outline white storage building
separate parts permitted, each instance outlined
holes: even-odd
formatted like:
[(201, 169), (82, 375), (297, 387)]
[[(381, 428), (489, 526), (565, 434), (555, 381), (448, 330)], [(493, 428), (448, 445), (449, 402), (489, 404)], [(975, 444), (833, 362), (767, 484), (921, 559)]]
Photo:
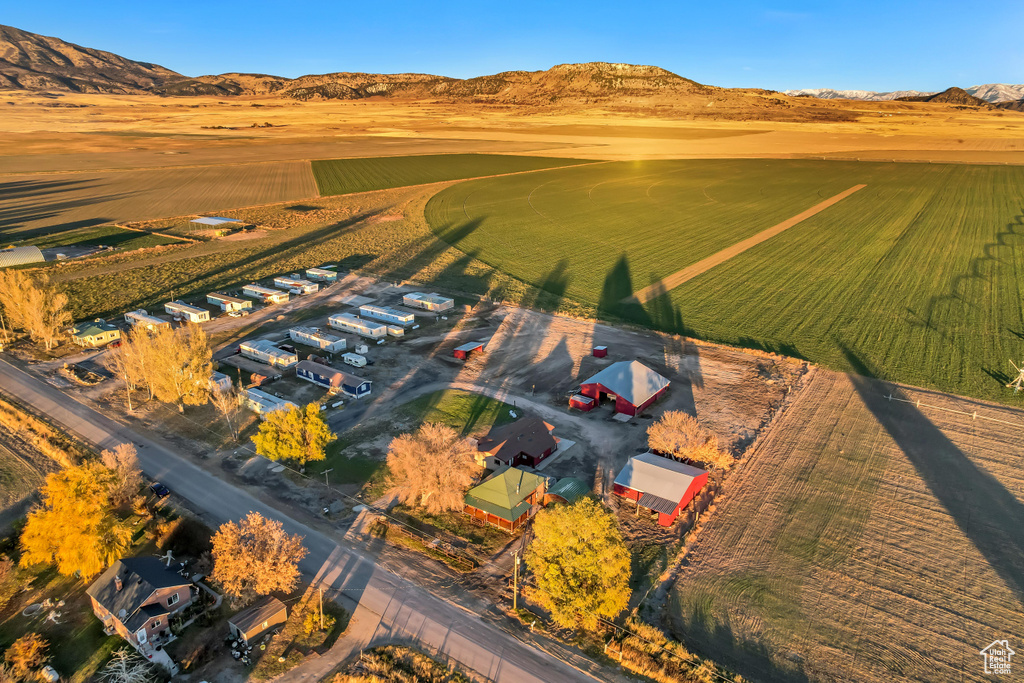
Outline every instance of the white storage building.
[(357, 316), (347, 313), (341, 313), (331, 316), (328, 320), (328, 324), (332, 328), (356, 334), (373, 339), (380, 339), (386, 337), (387, 333), (387, 325), (364, 320)]
[(248, 300), (235, 297), (226, 294), (218, 293), (209, 293), (207, 296), (207, 302), (213, 304), (219, 305), (224, 312), (232, 312), (252, 308), (252, 302)]
[(243, 287), (242, 291), (244, 295), (257, 299), (266, 304), (277, 304), (289, 302), (289, 294), (278, 290), (272, 289), (256, 284), (250, 284)]
[(293, 408), (298, 408), (297, 405), (289, 401), (277, 397), (255, 388), (250, 388), (245, 390), (243, 399), (248, 407), (260, 416), (265, 416), (269, 413), (278, 410)]
[(138, 310), (129, 312), (125, 314), (125, 320), (134, 327), (142, 327), (149, 330), (153, 330), (159, 327), (169, 325), (169, 322), (163, 320), (150, 315), (143, 308)]
[(338, 273), (334, 270), (323, 268), (310, 268), (305, 271), (306, 277), (311, 280), (330, 282), (335, 282), (338, 278)]
[(295, 365), (298, 361), (297, 353), (282, 350), (269, 340), (263, 339), (259, 340), (242, 342), (238, 348), (242, 356), (273, 366), (285, 368)]
[(427, 294), (415, 292), (403, 296), (403, 305), (410, 307), (423, 309), (433, 312), (442, 312), (450, 310), (454, 308), (454, 300), (450, 298), (444, 297), (436, 293)]
[(317, 328), (307, 327), (297, 327), (289, 329), (289, 336), (293, 341), (320, 349), (329, 353), (335, 353), (344, 352), (347, 347), (347, 343), (345, 339), (339, 336), (321, 330)]
[(319, 285), (311, 281), (290, 277), (282, 276), (274, 278), (274, 286), (278, 288), (286, 290), (293, 294), (297, 295), (314, 293), (319, 290)]
[(410, 325), (414, 324), (415, 318), (414, 314), (405, 312), (394, 308), (371, 305), (361, 305), (359, 309), (361, 317), (384, 321), (389, 323), (403, 325)]
[(176, 318), (181, 318), (193, 323), (209, 322), (210, 318), (210, 313), (205, 309), (189, 305), (182, 301), (178, 300), (167, 303), (164, 306), (166, 313), (170, 314)]

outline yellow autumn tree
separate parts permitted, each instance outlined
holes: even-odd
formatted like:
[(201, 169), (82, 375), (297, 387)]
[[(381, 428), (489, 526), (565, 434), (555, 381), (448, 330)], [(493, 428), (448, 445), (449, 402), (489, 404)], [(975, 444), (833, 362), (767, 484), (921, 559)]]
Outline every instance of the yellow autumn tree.
[(25, 681), (30, 680), (34, 677), (35, 671), (43, 665), (47, 658), (48, 642), (40, 634), (32, 632), (21, 636), (10, 645), (3, 655), (6, 663), (10, 665), (12, 673), (20, 680)]
[(16, 270), (0, 270), (0, 306), (12, 326), (27, 332), (33, 341), (42, 342), (47, 350), (52, 349), (63, 335), (64, 330), (71, 324), (72, 318), (67, 309), (68, 297), (52, 282), (46, 273), (31, 274)]
[(666, 411), (659, 420), (655, 421), (648, 429), (648, 446), (652, 451), (675, 459), (692, 461), (709, 469), (728, 468), (732, 462), (732, 456), (720, 448), (717, 436), (700, 424), (697, 419), (682, 411)]
[(271, 412), (260, 426), (258, 433), (251, 437), (258, 454), (275, 461), (292, 461), (303, 465), (311, 461), (318, 461), (326, 459), (326, 447), (337, 438), (324, 421), (318, 405), (310, 403), (303, 409), (292, 407)]
[(451, 427), (443, 424), (425, 423), (415, 432), (398, 436), (390, 443), (387, 461), (394, 491), (402, 502), (426, 509), (431, 514), (452, 510), (463, 510), (465, 492), (473, 483), (480, 468), (475, 461), (471, 444)]
[(126, 553), (131, 544), (132, 525), (116, 516), (109, 494), (116, 483), (116, 472), (95, 461), (89, 461), (48, 475), (41, 491), (42, 504), (29, 513), (20, 541), (22, 550), (21, 564), (25, 566), (40, 564), (55, 565), (61, 574), (68, 576), (78, 573), (87, 578), (93, 576)]
[(288, 592), (293, 589), (299, 578), (298, 564), (307, 554), (301, 536), (286, 534), (280, 521), (267, 519), (255, 512), (251, 512), (238, 523), (231, 521), (222, 525), (212, 539), (213, 548), (212, 553), (214, 565), (212, 578), (230, 595), (243, 600), (277, 591)]
[(526, 563), (536, 580), (539, 601), (560, 626), (594, 629), (601, 618), (612, 619), (626, 607), (630, 598), (631, 558), (619, 531), (614, 516), (598, 502), (590, 498), (582, 498), (572, 505), (560, 505), (544, 509), (537, 514), (533, 526), (534, 537), (525, 556)]

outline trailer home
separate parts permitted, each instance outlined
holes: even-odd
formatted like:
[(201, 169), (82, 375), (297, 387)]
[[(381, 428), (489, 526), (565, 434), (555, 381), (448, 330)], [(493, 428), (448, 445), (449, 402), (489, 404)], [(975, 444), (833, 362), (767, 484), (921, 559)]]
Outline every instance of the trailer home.
[(201, 323), (210, 321), (210, 313), (205, 309), (190, 305), (180, 300), (169, 302), (164, 304), (165, 312), (171, 315), (176, 319), (180, 319), (195, 323)]
[(289, 330), (289, 336), (292, 341), (317, 348), (328, 353), (337, 353), (345, 351), (347, 347), (346, 340), (339, 336), (323, 331), (318, 328), (306, 327), (296, 327)]
[(262, 339), (260, 340), (242, 342), (239, 347), (239, 352), (246, 357), (272, 366), (286, 368), (294, 365), (299, 361), (296, 352), (286, 351), (278, 347), (269, 340)]
[(425, 294), (416, 292), (408, 294), (403, 296), (403, 305), (438, 313), (454, 309), (454, 300), (450, 298), (440, 296), (436, 293)]
[(252, 302), (247, 300), (220, 293), (208, 293), (206, 302), (220, 306), (221, 310), (226, 313), (234, 312), (252, 308)]
[(412, 325), (415, 320), (414, 314), (405, 312), (394, 308), (371, 305), (364, 305), (359, 308), (361, 317), (379, 320), (389, 323), (401, 325)]
[(349, 373), (307, 360), (299, 363), (296, 367), (297, 376), (318, 386), (335, 391), (340, 391), (354, 398), (364, 397), (370, 395), (372, 382)]
[(245, 390), (243, 395), (243, 399), (247, 407), (262, 417), (276, 410), (298, 408), (297, 405), (289, 401), (274, 396), (256, 388), (250, 388)]
[(255, 284), (251, 284), (243, 287), (242, 291), (244, 295), (254, 298), (266, 304), (279, 304), (289, 302), (289, 293), (278, 290), (272, 289)]
[(364, 320), (357, 316), (347, 313), (340, 313), (330, 317), (328, 321), (329, 326), (342, 331), (356, 334), (373, 339), (380, 339), (386, 337), (387, 333), (386, 325), (370, 321)]
[(310, 268), (305, 271), (306, 278), (310, 280), (326, 282), (335, 282), (338, 278), (338, 274), (336, 271), (324, 268)]
[(293, 294), (300, 295), (314, 293), (319, 290), (319, 285), (313, 282), (307, 280), (283, 276), (274, 278), (274, 286), (280, 289), (286, 290)]
[(159, 327), (169, 325), (169, 322), (163, 320), (150, 315), (143, 308), (138, 310), (129, 312), (125, 314), (125, 320), (134, 327), (141, 327), (148, 330), (154, 330)]

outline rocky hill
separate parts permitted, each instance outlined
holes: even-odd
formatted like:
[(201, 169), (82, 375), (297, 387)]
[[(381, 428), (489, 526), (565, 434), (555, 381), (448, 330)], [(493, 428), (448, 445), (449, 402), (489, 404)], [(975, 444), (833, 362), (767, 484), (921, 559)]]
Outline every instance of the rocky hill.
[(930, 95), (897, 98), (901, 101), (914, 102), (930, 102), (966, 106), (988, 107), (992, 106), (987, 102), (972, 95), (963, 89), (956, 87), (952, 87), (938, 93)]
[(906, 97), (925, 96), (935, 93), (910, 90), (879, 92), (860, 90), (837, 90), (826, 88), (818, 88), (816, 89), (809, 89), (789, 90), (785, 91), (786, 95), (797, 97), (813, 97), (821, 99), (846, 99), (870, 101), (888, 101)]
[(1008, 110), (1024, 112), (1024, 99), (1020, 99), (1020, 100), (1001, 102), (995, 106), (1002, 109), (1008, 109)]
[(0, 24), (0, 88), (41, 91), (45, 90), (83, 92), (122, 93), (139, 93), (148, 91), (168, 81), (184, 78), (179, 74), (158, 65), (126, 59), (115, 54), (76, 45), (56, 38), (39, 35)]

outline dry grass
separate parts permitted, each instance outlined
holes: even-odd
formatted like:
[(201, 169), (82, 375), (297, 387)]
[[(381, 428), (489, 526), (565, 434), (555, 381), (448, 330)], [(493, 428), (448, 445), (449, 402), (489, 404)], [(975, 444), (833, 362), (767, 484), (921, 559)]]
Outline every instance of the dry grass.
[(62, 466), (71, 466), (80, 461), (88, 452), (64, 434), (13, 403), (0, 399), (0, 424), (4, 429), (16, 433), (44, 455)]
[(418, 651), (405, 647), (393, 645), (388, 645), (371, 649), (361, 653), (359, 659), (346, 667), (343, 672), (336, 674), (330, 683), (469, 683), (472, 679), (457, 670), (452, 670), (443, 664)]

